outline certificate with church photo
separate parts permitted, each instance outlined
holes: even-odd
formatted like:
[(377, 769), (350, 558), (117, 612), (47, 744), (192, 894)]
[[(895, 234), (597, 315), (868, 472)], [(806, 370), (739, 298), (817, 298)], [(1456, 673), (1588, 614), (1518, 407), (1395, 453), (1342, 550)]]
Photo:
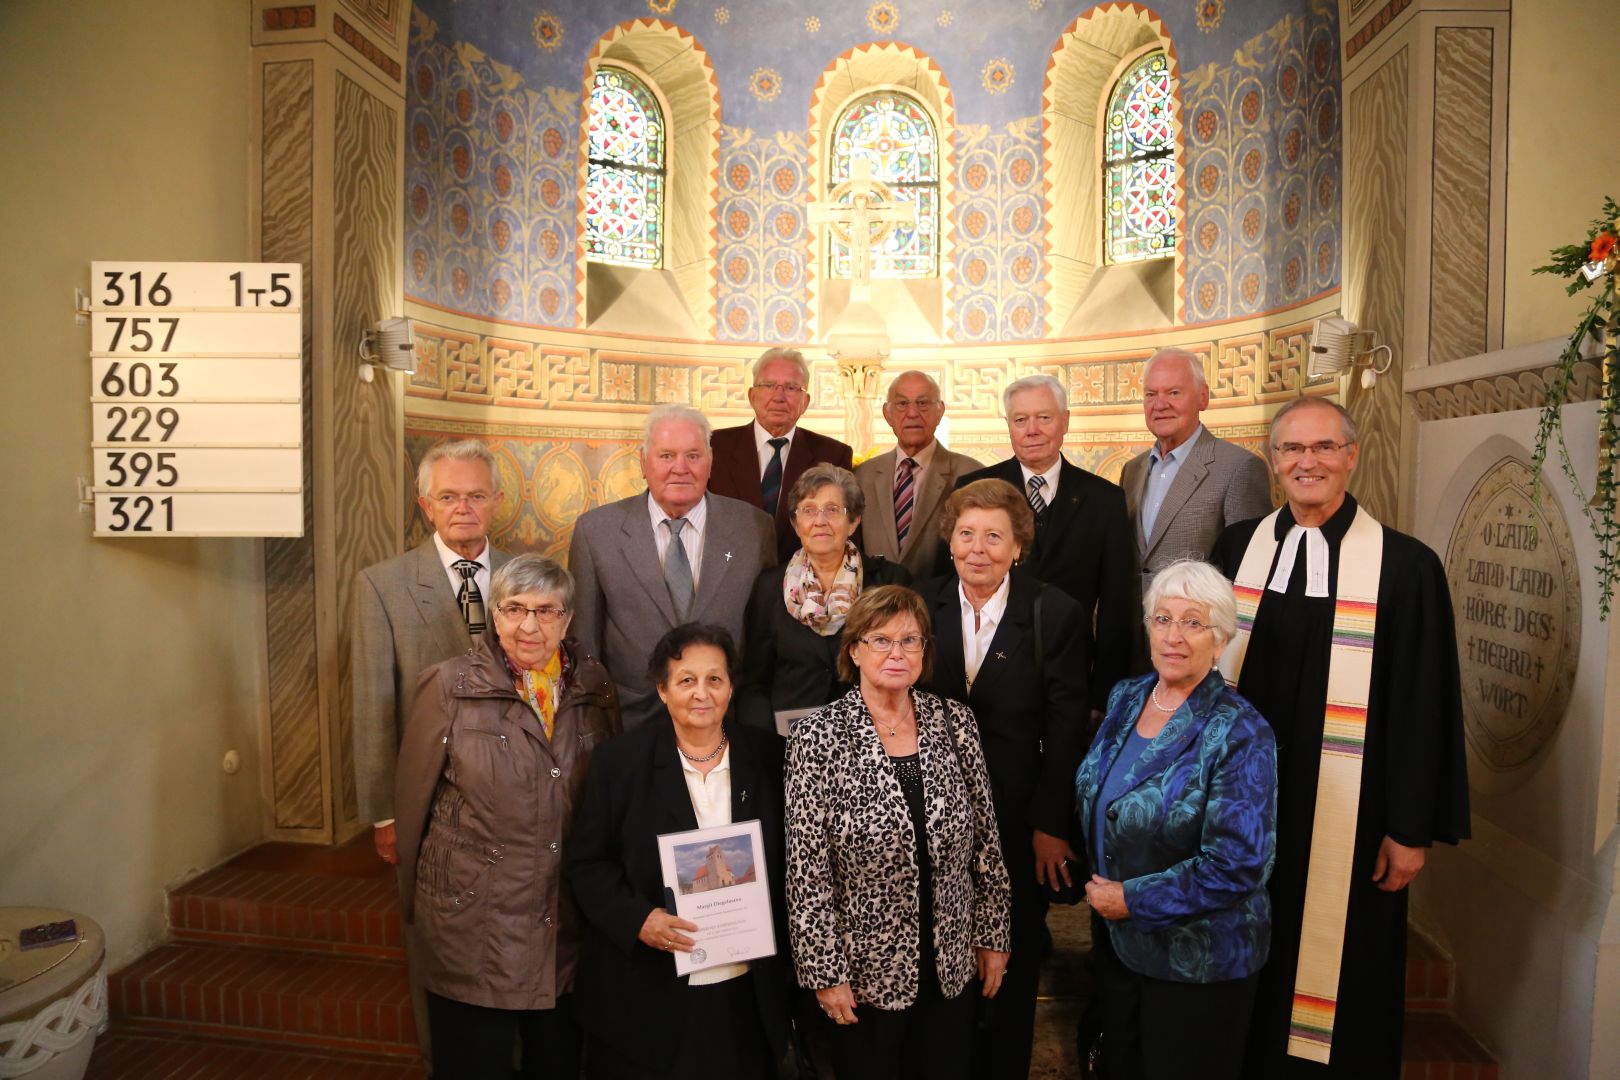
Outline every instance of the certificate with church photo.
[(777, 952), (760, 822), (751, 820), (715, 827), (659, 835), (658, 846), (667, 896), (673, 896), (674, 914), (700, 927), (689, 935), (696, 941), (692, 951), (673, 953), (677, 976), (724, 964), (737, 963), (773, 955)]

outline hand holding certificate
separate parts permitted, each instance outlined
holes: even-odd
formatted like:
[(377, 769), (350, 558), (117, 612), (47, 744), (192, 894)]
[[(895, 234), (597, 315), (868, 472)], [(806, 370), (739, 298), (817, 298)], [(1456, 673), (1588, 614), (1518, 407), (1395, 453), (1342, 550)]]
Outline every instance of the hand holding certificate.
[[(673, 913), (651, 912), (640, 936), (647, 944), (673, 952), (677, 976), (711, 967), (775, 955), (776, 949), (760, 822), (750, 820), (728, 825), (660, 835), (657, 840), (667, 897), (673, 897)], [(650, 931), (661, 940), (647, 940)]]

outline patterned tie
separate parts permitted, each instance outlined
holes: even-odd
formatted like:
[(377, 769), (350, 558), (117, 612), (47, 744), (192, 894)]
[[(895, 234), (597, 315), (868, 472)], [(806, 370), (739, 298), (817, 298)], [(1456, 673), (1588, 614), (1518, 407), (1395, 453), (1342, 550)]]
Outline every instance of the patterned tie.
[(1046, 483), (1044, 476), (1034, 475), (1027, 480), (1028, 488), (1028, 501), (1035, 514), (1039, 517), (1047, 508), (1047, 503), (1041, 492)]
[(914, 474), (917, 464), (913, 458), (907, 457), (898, 462), (893, 493), (897, 540), (900, 547), (904, 546), (912, 520), (915, 501)]
[(788, 439), (784, 437), (768, 439), (768, 444), (773, 447), (773, 455), (766, 467), (761, 479), (762, 504), (766, 513), (774, 517), (776, 512), (781, 490), (783, 475), (782, 448), (787, 444)]
[(684, 623), (688, 616), (695, 590), (691, 565), (681, 539), (681, 532), (689, 523), (685, 518), (666, 518), (664, 523), (668, 527), (670, 538), (665, 554), (664, 571), (667, 586), (679, 621)]
[(457, 597), (470, 634), (475, 637), (483, 633), (486, 625), (486, 611), (484, 601), (475, 579), (475, 575), (481, 568), (480, 564), (472, 560), (460, 559), (452, 564), (452, 569), (459, 573), (463, 580)]

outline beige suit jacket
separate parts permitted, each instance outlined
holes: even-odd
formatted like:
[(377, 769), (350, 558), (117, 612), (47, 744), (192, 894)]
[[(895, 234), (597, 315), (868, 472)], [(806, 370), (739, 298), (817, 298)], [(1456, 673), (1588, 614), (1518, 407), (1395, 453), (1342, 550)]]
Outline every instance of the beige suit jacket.
[[(420, 546), (397, 557), (363, 569), (356, 577), (351, 627), (352, 737), (359, 821), (374, 822), (393, 817), (395, 774), (400, 738), (408, 718), (419, 677), (429, 667), (467, 652), (473, 643), (432, 537)], [(512, 556), (491, 547), (491, 569), (501, 568)]]
[(903, 565), (917, 581), (932, 576), (939, 543), (938, 522), (944, 504), (960, 477), (981, 467), (976, 459), (949, 451), (942, 445), (937, 445), (920, 489), (916, 494), (912, 522), (903, 549), (898, 542), (893, 497), (897, 449), (867, 459), (854, 471), (866, 504), (861, 526), (864, 551)]
[(1172, 481), (1149, 536), (1144, 534), (1141, 514), (1151, 448), (1125, 464), (1121, 480), (1138, 549), (1140, 563), (1145, 579), (1180, 558), (1206, 559), (1221, 531), (1232, 524), (1272, 512), (1270, 472), (1264, 459), (1230, 442), (1217, 438), (1206, 427)]

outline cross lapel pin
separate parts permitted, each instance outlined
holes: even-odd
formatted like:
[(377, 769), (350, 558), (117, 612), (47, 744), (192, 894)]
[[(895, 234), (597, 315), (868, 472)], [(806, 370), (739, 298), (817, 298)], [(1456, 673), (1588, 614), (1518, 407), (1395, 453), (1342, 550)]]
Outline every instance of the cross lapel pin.
[(728, 551), (724, 553), (724, 559), (728, 562), (732, 560), (733, 556), (731, 552)]
[(995, 652), (994, 657), (995, 659), (1005, 661), (1007, 658), (1006, 654), (1002, 651), (999, 650)]

